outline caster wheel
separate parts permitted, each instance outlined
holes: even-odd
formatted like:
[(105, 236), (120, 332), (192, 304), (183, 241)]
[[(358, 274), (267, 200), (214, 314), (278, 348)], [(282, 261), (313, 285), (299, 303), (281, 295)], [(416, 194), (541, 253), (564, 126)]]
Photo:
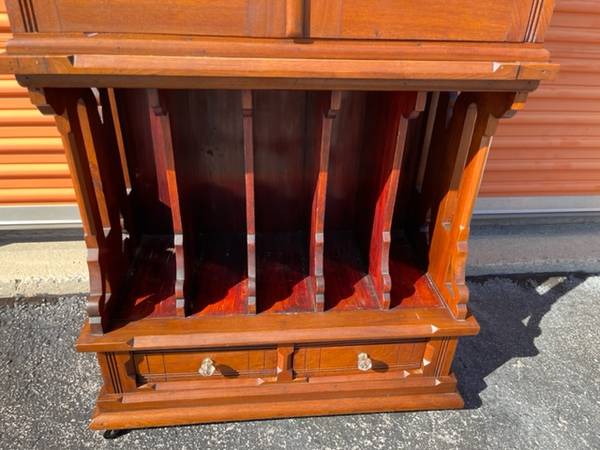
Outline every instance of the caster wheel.
[(116, 439), (128, 433), (129, 431), (130, 430), (120, 429), (118, 430), (105, 430), (103, 434), (103, 437), (108, 440)]

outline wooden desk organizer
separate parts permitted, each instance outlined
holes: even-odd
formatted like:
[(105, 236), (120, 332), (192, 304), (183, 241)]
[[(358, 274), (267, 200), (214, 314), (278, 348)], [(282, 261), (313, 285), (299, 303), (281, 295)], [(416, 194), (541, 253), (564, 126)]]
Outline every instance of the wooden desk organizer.
[(356, 0), (75, 1), (7, 0), (14, 36), (1, 60), (4, 68), (30, 89), (32, 101), (45, 113), (54, 114), (65, 145), (82, 216), (90, 274), (89, 317), (78, 340), (77, 350), (97, 353), (104, 382), (91, 425), (96, 430), (280, 417), (463, 407), (451, 368), (458, 337), (478, 333), (478, 325), (468, 311), (465, 272), (470, 219), (497, 120), (523, 108), (527, 92), (557, 72), (541, 42), (554, 6), (549, 0), (364, 1)]

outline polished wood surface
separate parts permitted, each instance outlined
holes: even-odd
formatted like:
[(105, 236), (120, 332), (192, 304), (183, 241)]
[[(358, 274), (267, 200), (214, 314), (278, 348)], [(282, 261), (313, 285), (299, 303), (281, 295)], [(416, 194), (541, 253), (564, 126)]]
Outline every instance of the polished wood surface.
[(310, 5), (310, 36), (317, 38), (383, 39), (462, 41), (521, 42), (530, 37), (527, 33), (531, 28), (536, 28), (539, 17), (539, 9), (543, 3), (533, 0), (507, 0), (503, 1), (469, 0), (452, 1), (424, 0), (417, 2), (406, 0), (393, 1), (381, 0), (372, 0), (368, 2), (360, 0), (311, 0)]
[(87, 319), (77, 343), (78, 351), (96, 352), (104, 383), (92, 421), (92, 428), (130, 428), (298, 416), (463, 407), (451, 367), (459, 337), (476, 334), (480, 329), (469, 310), (465, 271), (470, 220), (497, 121), (522, 109), (529, 91), (558, 72), (542, 43), (554, 2), (541, 0), (481, 1), (463, 0), (441, 1), (267, 0), (134, 2), (130, 0), (97, 2), (14, 0), (7, 3), (15, 33), (0, 64), (29, 88), (32, 100), (44, 114), (54, 115), (64, 142), (83, 219), (91, 284)]

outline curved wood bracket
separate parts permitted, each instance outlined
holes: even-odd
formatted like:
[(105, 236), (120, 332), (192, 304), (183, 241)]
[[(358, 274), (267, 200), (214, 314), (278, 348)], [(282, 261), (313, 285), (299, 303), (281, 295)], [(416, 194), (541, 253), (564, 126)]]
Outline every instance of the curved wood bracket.
[[(429, 253), (429, 273), (454, 315), (460, 319), (465, 319), (468, 315), (467, 305), (469, 292), (465, 282), (465, 268), (468, 250), (469, 227), (474, 206), (478, 193), (493, 136), (501, 118), (513, 116), (525, 106), (526, 93), (464, 93), (459, 96), (454, 107), (452, 118), (448, 128), (438, 122), (436, 126), (439, 133), (445, 133), (445, 137), (438, 140), (436, 154), (446, 154), (449, 162), (439, 174), (443, 178), (438, 187), (438, 203), (434, 214), (436, 218)], [(429, 177), (434, 167), (432, 163)], [(437, 116), (443, 118), (445, 113)]]

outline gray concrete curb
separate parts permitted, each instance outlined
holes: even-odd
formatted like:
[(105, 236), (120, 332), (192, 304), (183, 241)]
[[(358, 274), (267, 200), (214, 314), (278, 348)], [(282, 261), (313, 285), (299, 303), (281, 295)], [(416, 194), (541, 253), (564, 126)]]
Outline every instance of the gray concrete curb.
[[(467, 272), (469, 276), (501, 275), (567, 272), (600, 273), (600, 222), (596, 221), (576, 223), (539, 223), (514, 220), (476, 223), (472, 228), (469, 263)], [(55, 296), (84, 293), (89, 289), (86, 253), (80, 230), (23, 230), (0, 233), (0, 298)]]

